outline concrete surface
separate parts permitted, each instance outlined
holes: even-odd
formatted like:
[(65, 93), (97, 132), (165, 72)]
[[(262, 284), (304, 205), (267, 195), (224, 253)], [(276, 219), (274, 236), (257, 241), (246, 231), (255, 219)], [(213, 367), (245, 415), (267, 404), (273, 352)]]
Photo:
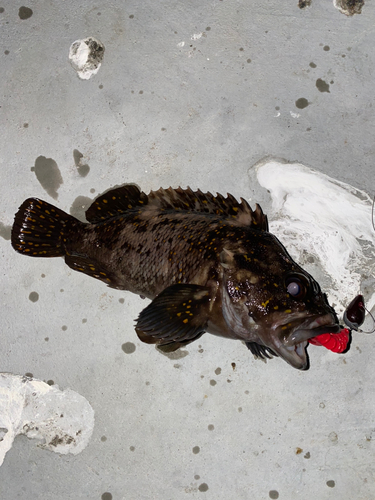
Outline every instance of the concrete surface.
[[(249, 167), (268, 156), (296, 161), (373, 194), (375, 120), (374, 116), (375, 6), (367, 0), (360, 14), (347, 18), (328, 0), (314, 0), (303, 10), (296, 0), (140, 1), (83, 2), (30, 0), (27, 5), (5, 0), (0, 3), (1, 48), (0, 99), (0, 222), (2, 273), (1, 307), (2, 313), (0, 371), (29, 376), (75, 391), (87, 399), (95, 411), (95, 429), (87, 446), (79, 455), (61, 455), (44, 450), (23, 436), (16, 438), (0, 469), (0, 499), (214, 499), (375, 499), (374, 437), (375, 387), (373, 337), (358, 334), (349, 353), (340, 356), (320, 348), (310, 349), (311, 369), (300, 373), (282, 361), (256, 362), (242, 343), (206, 336), (169, 358), (137, 340), (133, 320), (147, 303), (134, 295), (105, 288), (103, 284), (70, 270), (61, 259), (29, 259), (12, 251), (9, 239), (14, 214), (25, 197), (38, 196), (81, 216), (91, 199), (107, 189), (131, 181), (145, 190), (178, 185), (232, 194), (254, 200), (248, 175)], [(81, 80), (68, 60), (71, 43), (91, 36), (103, 42), (106, 51), (99, 72), (88, 80)]]

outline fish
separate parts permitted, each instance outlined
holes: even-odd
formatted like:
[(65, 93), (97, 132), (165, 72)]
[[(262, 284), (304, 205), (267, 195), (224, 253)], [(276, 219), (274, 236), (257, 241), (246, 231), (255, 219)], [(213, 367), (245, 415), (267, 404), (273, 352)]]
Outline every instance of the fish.
[(16, 252), (33, 257), (63, 257), (70, 268), (99, 280), (114, 289), (129, 291), (152, 300), (136, 318), (135, 331), (141, 341), (150, 344), (165, 352), (172, 352), (198, 339), (206, 332), (221, 337), (243, 341), (255, 357), (264, 360), (280, 357), (296, 369), (305, 370), (310, 366), (307, 351), (308, 340), (322, 333), (336, 333), (340, 331), (337, 315), (316, 280), (294, 261), (278, 238), (269, 231), (268, 218), (257, 203), (254, 211), (245, 199), (238, 200), (230, 194), (224, 195), (185, 188), (161, 188), (146, 195), (136, 185), (128, 184), (109, 190), (95, 199), (86, 212), (87, 222), (83, 222), (45, 201), (35, 198), (26, 199), (16, 213), (11, 235), (11, 243)]

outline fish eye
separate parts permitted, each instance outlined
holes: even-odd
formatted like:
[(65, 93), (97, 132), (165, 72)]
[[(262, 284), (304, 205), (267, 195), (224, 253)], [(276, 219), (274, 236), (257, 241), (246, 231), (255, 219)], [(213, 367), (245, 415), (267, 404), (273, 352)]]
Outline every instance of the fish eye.
[(307, 285), (304, 280), (300, 277), (295, 275), (290, 275), (286, 280), (286, 285), (287, 291), (292, 298), (297, 299), (301, 299), (305, 297), (307, 292)]

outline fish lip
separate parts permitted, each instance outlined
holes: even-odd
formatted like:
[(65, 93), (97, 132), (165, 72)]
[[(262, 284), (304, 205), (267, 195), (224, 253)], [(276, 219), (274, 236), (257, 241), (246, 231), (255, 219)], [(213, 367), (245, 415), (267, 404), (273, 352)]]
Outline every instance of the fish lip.
[(317, 336), (323, 333), (338, 333), (341, 329), (339, 324), (332, 314), (328, 312), (328, 314), (320, 316), (315, 316), (312, 320), (306, 321), (296, 327), (288, 337), (284, 339), (283, 345), (287, 347), (295, 345), (308, 340)]

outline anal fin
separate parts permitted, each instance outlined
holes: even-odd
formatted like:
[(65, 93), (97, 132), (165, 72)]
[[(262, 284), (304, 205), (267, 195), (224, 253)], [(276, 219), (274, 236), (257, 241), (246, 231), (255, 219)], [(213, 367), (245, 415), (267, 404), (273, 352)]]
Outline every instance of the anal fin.
[(135, 329), (141, 341), (151, 344), (157, 344), (166, 348), (170, 352), (197, 339), (204, 333), (207, 326), (209, 314), (209, 306), (211, 295), (210, 289), (202, 286), (189, 284), (175, 284), (162, 291), (139, 315)]
[(65, 261), (68, 266), (72, 269), (77, 271), (83, 273), (100, 280), (106, 284), (111, 287), (116, 288), (116, 281), (114, 273), (110, 272), (101, 264), (88, 257), (80, 255), (71, 255), (65, 255)]

